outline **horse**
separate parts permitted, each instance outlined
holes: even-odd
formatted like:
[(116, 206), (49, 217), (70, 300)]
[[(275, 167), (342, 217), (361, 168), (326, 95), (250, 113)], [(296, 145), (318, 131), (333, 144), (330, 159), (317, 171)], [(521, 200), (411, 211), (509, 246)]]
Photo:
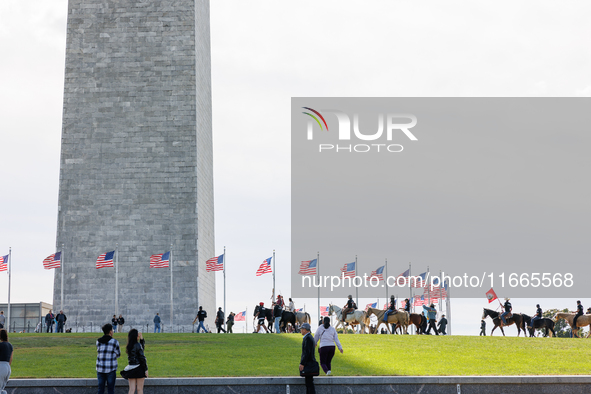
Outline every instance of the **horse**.
[[(554, 321), (548, 318), (543, 318), (534, 321), (533, 327), (527, 329), (530, 333), (530, 337), (534, 337), (535, 329), (545, 329), (544, 337), (549, 336), (549, 330), (551, 333), (550, 337), (556, 336), (554, 329), (554, 325), (555, 325)], [(526, 314), (522, 314), (523, 319), (522, 324), (522, 328), (525, 333), (526, 331), (526, 326), (531, 324), (532, 318)]]
[[(364, 312), (356, 309), (353, 313), (348, 313), (345, 322), (353, 326), (355, 329), (357, 325), (360, 325), (362, 333), (365, 329), (364, 317), (365, 313)], [(342, 309), (335, 305), (329, 304), (329, 315), (336, 314), (338, 322), (335, 326), (335, 329), (340, 326), (343, 328), (343, 332), (347, 334), (347, 330), (345, 326), (342, 321)]]
[(282, 313), (281, 317), (280, 326), (280, 331), (283, 332), (287, 332), (287, 328), (288, 324), (291, 324), (294, 329), (295, 333), (300, 331), (296, 329), (296, 323), (297, 319), (296, 317), (296, 313), (289, 311), (285, 311), (285, 309)]
[(381, 309), (373, 308), (368, 308), (365, 314), (364, 319), (365, 319), (364, 323), (367, 327), (369, 324), (370, 317), (373, 313), (377, 317), (378, 323), (376, 329), (376, 334), (382, 324), (386, 324), (388, 331), (391, 335), (390, 324), (400, 325), (406, 335), (409, 322), (409, 316), (406, 311), (400, 310), (395, 314), (388, 315), (387, 324), (383, 321), (384, 315), (386, 311)]
[(306, 312), (295, 312), (295, 315), (296, 321), (299, 325), (300, 326), (305, 323), (311, 324), (311, 319), (310, 315)]
[[(273, 310), (270, 308), (265, 308), (265, 317), (268, 323), (268, 328), (270, 332), (273, 332), (273, 318), (274, 320), (273, 314)], [(258, 305), (254, 308), (254, 312), (253, 315), (255, 319), (258, 317), (260, 305)]]
[(421, 328), (423, 323), (426, 318), (426, 317), (420, 314), (415, 313), (411, 313), (409, 317), (409, 325), (414, 324), (416, 328), (416, 332), (417, 336), (422, 334)]
[[(587, 326), (591, 324), (591, 315), (580, 315), (577, 320), (577, 327), (573, 329), (573, 324), (575, 313), (557, 312), (553, 319), (556, 323), (559, 319), (563, 319), (567, 321), (571, 328), (571, 330), (578, 339), (579, 335), (578, 334), (579, 328)], [(591, 330), (586, 337), (587, 339), (591, 334)]]
[[(496, 328), (499, 327), (504, 336), (505, 336), (499, 312), (495, 311), (485, 308), (483, 308), (483, 312), (482, 319), (484, 319), (488, 316), (493, 320), (494, 326), (492, 330), (490, 335), (492, 336)], [(511, 317), (506, 318), (507, 324), (504, 326), (509, 326), (515, 323), (518, 330), (518, 337), (520, 336), (523, 319), (522, 315), (517, 313), (513, 313)]]

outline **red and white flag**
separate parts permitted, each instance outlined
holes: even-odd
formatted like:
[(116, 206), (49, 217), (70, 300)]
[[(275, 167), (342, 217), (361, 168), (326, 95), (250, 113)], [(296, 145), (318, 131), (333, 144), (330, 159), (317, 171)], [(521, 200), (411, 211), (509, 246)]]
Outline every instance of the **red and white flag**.
[(152, 255), (150, 258), (150, 268), (165, 268), (169, 267), (170, 251), (162, 254)]
[(222, 255), (208, 259), (206, 262), (206, 270), (207, 272), (216, 271), (223, 271), (224, 267), (224, 254), (222, 254)]
[(4, 255), (6, 256), (0, 256), (0, 272), (3, 271), (7, 271), (8, 269), (8, 261), (9, 255)]
[(235, 321), (245, 321), (246, 310), (235, 315), (234, 320)]
[(256, 276), (260, 276), (266, 273), (272, 273), (271, 263), (272, 257), (271, 257), (267, 259), (261, 264), (256, 273)]
[(113, 259), (115, 252), (116, 251), (112, 251), (100, 255), (97, 259), (96, 264), (96, 269), (98, 269), (108, 267), (114, 267)]
[(495, 299), (499, 299), (498, 298), (496, 294), (493, 289), (492, 287), (487, 293), (486, 291), (486, 296), (489, 302), (490, 303), (494, 301)]
[(60, 268), (61, 264), (61, 251), (56, 253), (49, 256), (43, 260), (43, 264), (44, 268), (48, 270), (51, 269), (56, 268)]

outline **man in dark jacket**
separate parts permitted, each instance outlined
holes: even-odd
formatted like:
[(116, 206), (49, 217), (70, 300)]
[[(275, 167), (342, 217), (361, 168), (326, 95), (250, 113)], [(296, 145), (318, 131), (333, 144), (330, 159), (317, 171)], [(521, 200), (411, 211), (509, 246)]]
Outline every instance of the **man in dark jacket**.
[(223, 312), (221, 307), (219, 307), (216, 315), (216, 319), (215, 324), (216, 322), (217, 333), (221, 333), (219, 332), (222, 331), (225, 333), (226, 333), (225, 329), (223, 328), (224, 320), (224, 312)]
[(154, 333), (158, 332), (159, 334), (161, 331), (161, 318), (158, 313), (157, 312), (153, 320), (154, 324)]
[(486, 336), (486, 331), (485, 333), (486, 327), (486, 322), (483, 320), (481, 320), (481, 324), (480, 329), (481, 327), (480, 336)]
[(46, 331), (48, 334), (49, 332), (53, 333), (54, 315), (51, 310), (50, 310), (48, 314), (45, 317), (45, 323), (47, 328)]
[(447, 318), (446, 320), (445, 315), (442, 315), (442, 316), (439, 322), (438, 321), (439, 332), (443, 335), (447, 335), (446, 331), (446, 327), (448, 323)]
[(313, 371), (309, 369), (315, 366), (315, 351), (314, 340), (310, 332), (311, 328), (308, 323), (303, 323), (300, 329), (303, 336), (302, 349), (302, 353), (299, 368), (301, 374), (304, 374), (305, 380), (306, 390), (306, 394), (315, 394), (315, 387), (313, 381), (313, 375), (308, 373)]
[(276, 303), (273, 308), (274, 324), (276, 334), (277, 333), (281, 333), (280, 326), (281, 317), (283, 312), (283, 310), (280, 304)]
[(63, 333), (64, 331), (64, 326), (67, 319), (66, 315), (64, 314), (62, 310), (60, 310), (60, 313), (56, 316), (57, 326), (57, 333)]
[(194, 325), (196, 321), (199, 321), (198, 327), (196, 332), (199, 333), (201, 328), (202, 328), (205, 333), (208, 333), (210, 331), (207, 331), (204, 325), (204, 320), (207, 316), (207, 314), (205, 310), (203, 310), (202, 306), (200, 306), (196, 317), (193, 323)]

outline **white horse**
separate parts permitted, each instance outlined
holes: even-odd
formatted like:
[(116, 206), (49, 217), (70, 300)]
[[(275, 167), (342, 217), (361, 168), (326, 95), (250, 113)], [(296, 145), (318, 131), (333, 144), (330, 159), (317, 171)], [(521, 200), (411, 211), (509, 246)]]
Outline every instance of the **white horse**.
[(302, 324), (306, 323), (311, 324), (311, 319), (310, 315), (306, 312), (295, 312), (296, 322), (301, 328), (301, 326)]
[[(364, 311), (356, 310), (354, 312), (348, 313), (345, 322), (355, 327), (359, 324), (361, 328), (361, 332), (365, 331), (364, 317), (365, 315)], [(338, 322), (335, 326), (336, 330), (339, 326), (343, 328), (343, 332), (347, 334), (347, 330), (345, 326), (342, 321), (342, 309), (335, 305), (329, 304), (329, 315), (336, 314)]]

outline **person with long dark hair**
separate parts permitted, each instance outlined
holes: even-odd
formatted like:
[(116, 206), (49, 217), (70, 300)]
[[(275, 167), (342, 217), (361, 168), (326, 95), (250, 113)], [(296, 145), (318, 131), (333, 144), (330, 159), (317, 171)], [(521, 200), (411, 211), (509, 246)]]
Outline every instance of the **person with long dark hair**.
[(315, 338), (314, 336), (315, 346), (319, 345), (320, 364), (322, 368), (327, 375), (331, 375), (331, 362), (335, 353), (335, 344), (337, 345), (340, 352), (343, 353), (343, 349), (338, 337), (336, 330), (330, 324), (330, 317), (324, 317), (323, 324), (316, 331)]
[(11, 374), (11, 366), (13, 355), (13, 347), (8, 341), (7, 331), (4, 329), (0, 329), (0, 392), (7, 393), (4, 390), (7, 383)]
[(128, 394), (135, 394), (137, 388), (137, 394), (143, 394), (144, 381), (147, 376), (148, 378), (148, 368), (146, 358), (144, 354), (145, 342), (141, 333), (136, 329), (131, 329), (128, 334), (128, 339), (126, 348), (126, 352), (128, 355), (128, 364), (122, 372), (121, 370), (121, 376), (129, 381), (129, 389)]

